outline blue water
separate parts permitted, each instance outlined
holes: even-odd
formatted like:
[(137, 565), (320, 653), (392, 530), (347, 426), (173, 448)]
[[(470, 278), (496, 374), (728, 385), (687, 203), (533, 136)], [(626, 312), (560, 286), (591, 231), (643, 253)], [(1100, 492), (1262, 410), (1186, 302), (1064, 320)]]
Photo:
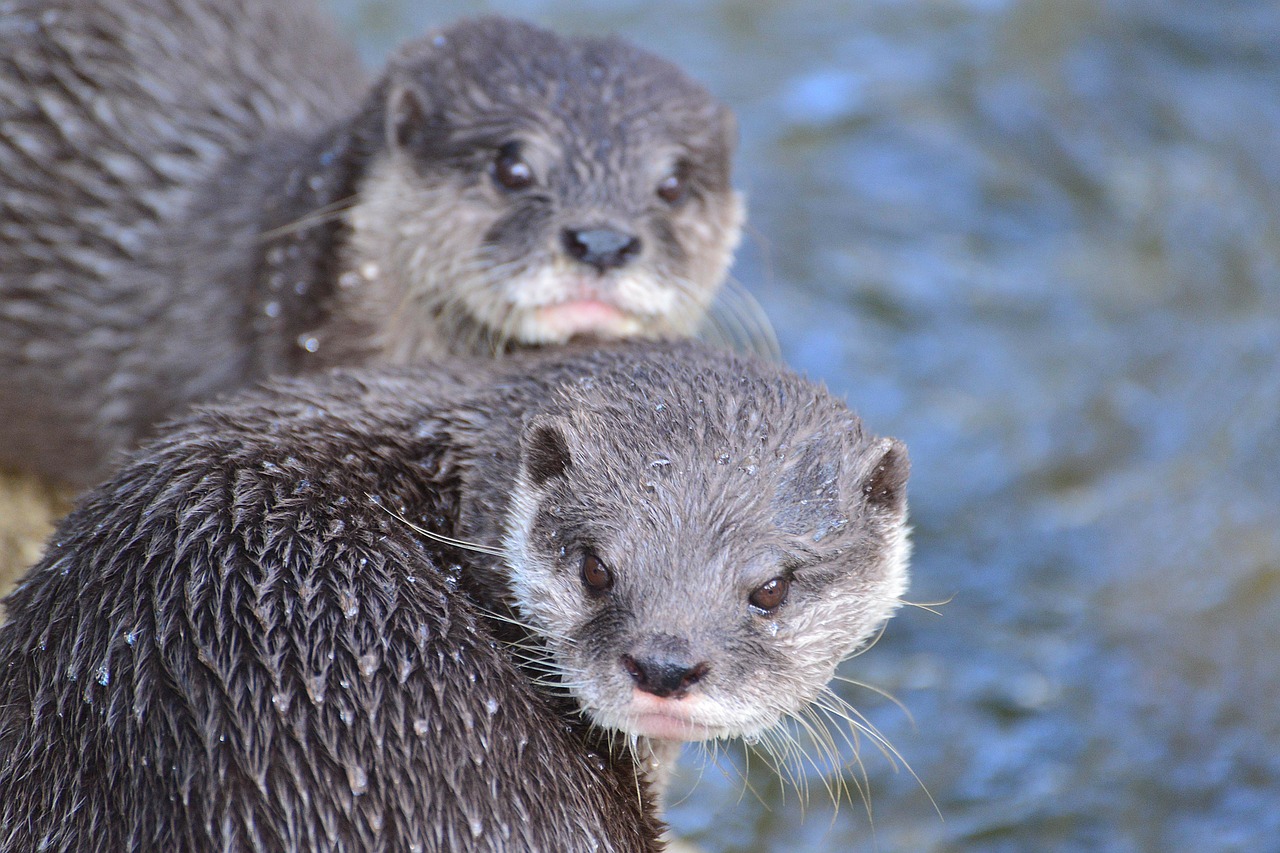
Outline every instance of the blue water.
[(911, 773), (863, 741), (867, 808), (856, 792), (835, 810), (814, 773), (807, 805), (754, 759), (744, 782), (730, 753), (722, 771), (688, 755), (688, 792), (671, 812), (676, 829), (708, 850), (1024, 851), (1280, 851), (1280, 4), (1258, 0), (891, 0), (766, 2), (414, 3), (343, 0), (339, 12), (374, 66), (394, 42), (464, 14), (499, 10), (571, 31), (615, 31), (680, 63), (738, 111), (743, 135), (737, 182), (748, 195), (752, 223), (733, 275), (759, 298), (778, 330), (786, 361), (846, 395), (876, 431), (903, 437), (913, 454), (914, 601), (948, 603), (901, 613), (878, 645), (846, 666), (845, 675), (891, 692), (911, 715), (867, 689), (842, 689), (909, 762)]

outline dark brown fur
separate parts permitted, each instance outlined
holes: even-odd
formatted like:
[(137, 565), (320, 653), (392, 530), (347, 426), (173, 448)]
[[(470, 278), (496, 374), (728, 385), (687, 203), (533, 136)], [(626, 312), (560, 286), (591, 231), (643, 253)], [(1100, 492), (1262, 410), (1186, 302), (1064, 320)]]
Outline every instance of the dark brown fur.
[[(670, 64), (616, 39), (565, 39), (531, 25), (499, 19), (468, 21), (406, 45), (368, 87), (351, 52), (308, 0), (6, 0), (0, 32), (0, 403), (0, 463), (84, 486), (109, 470), (113, 456), (184, 405), (271, 375), (296, 374), (335, 365), (406, 361), (449, 353), (488, 355), (515, 346), (562, 342), (572, 338), (691, 335), (723, 277), (739, 233), (740, 207), (728, 181), (734, 127), (728, 112)], [(625, 253), (588, 252), (573, 234), (635, 238)], [(496, 177), (499, 161), (529, 169), (529, 186), (505, 187)], [(673, 174), (681, 180), (679, 197), (665, 201), (656, 190)]]

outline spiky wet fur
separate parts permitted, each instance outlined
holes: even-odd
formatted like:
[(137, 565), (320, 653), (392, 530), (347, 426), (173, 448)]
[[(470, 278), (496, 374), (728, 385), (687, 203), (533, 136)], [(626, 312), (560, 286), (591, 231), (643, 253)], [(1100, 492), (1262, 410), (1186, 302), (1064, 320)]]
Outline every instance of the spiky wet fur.
[[(761, 737), (823, 696), (836, 664), (867, 641), (895, 609), (906, 580), (905, 449), (894, 440), (872, 438), (844, 404), (783, 368), (685, 343), (537, 351), (501, 362), (461, 362), (275, 382), (269, 389), (200, 409), (98, 491), (58, 532), (52, 549), (10, 600), (11, 621), (0, 632), (0, 818), (15, 849), (42, 838), (101, 837), (104, 844), (236, 844), (261, 847), (424, 842), (432, 850), (470, 829), (475, 799), (500, 810), (495, 827), (532, 809), (534, 832), (566, 833), (623, 820), (627, 839), (645, 839), (653, 823), (640, 810), (661, 766), (641, 780), (635, 759), (667, 761), (674, 743), (637, 738), (626, 709), (633, 692), (617, 656), (655, 632), (679, 636), (710, 663), (709, 675), (682, 701), (701, 706), (699, 737)], [(584, 596), (577, 569), (585, 542), (609, 560), (618, 580), (608, 598)], [(752, 587), (784, 570), (792, 577), (792, 595), (778, 612), (764, 617), (747, 605)], [(444, 546), (416, 529), (488, 546), (489, 554)], [(537, 803), (520, 797), (520, 780), (536, 780)], [(544, 849), (579, 849), (554, 833)], [(503, 766), (513, 748), (520, 773)], [(554, 708), (569, 731), (547, 718)]]

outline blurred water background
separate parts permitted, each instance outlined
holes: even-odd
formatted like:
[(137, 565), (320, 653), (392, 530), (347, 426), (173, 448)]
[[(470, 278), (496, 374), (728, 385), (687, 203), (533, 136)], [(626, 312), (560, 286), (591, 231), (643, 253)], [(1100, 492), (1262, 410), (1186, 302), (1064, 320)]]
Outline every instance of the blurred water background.
[(616, 32), (679, 63), (737, 110), (743, 135), (737, 182), (748, 194), (751, 226), (734, 274), (766, 307), (789, 363), (846, 395), (875, 431), (903, 437), (913, 455), (914, 602), (949, 601), (934, 613), (908, 607), (871, 651), (847, 664), (844, 674), (892, 693), (911, 715), (867, 689), (840, 688), (899, 750), (911, 773), (867, 744), (847, 776), (869, 792), (834, 809), (815, 772), (807, 805), (756, 760), (741, 777), (735, 753), (720, 758), (725, 772), (687, 754), (687, 792), (671, 812), (677, 830), (707, 851), (1280, 851), (1280, 4), (1269, 0), (643, 0), (504, 2), (330, 0), (373, 67), (394, 43), (465, 14), (501, 11), (572, 32)]

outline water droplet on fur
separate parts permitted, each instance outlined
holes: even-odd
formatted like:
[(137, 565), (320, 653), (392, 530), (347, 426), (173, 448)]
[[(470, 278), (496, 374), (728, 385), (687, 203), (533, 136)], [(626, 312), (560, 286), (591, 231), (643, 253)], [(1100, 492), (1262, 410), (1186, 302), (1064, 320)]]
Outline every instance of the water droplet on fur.
[(349, 727), (353, 724), (354, 718), (353, 712), (349, 708), (344, 708), (339, 711), (340, 718), (344, 725)]
[(271, 698), (272, 705), (276, 708), (279, 713), (284, 714), (288, 713), (290, 705), (290, 698), (284, 694), (274, 693)]
[(267, 317), (272, 318), (278, 317), (281, 311), (281, 304), (277, 301), (270, 301), (264, 307), (264, 313)]
[(308, 185), (312, 190), (317, 191), (321, 190), (324, 185), (324, 179), (322, 175), (313, 175), (307, 180)]
[(442, 48), (446, 46), (447, 40), (444, 35), (436, 35), (432, 40), (432, 44), (436, 47)]
[(371, 679), (378, 667), (378, 660), (376, 654), (370, 653), (361, 656), (358, 660), (358, 666), (361, 676), (366, 679)]
[(313, 353), (318, 351), (320, 344), (319, 340), (316, 336), (304, 333), (298, 337), (297, 341), (299, 346), (308, 352)]
[(339, 276), (338, 281), (340, 287), (349, 289), (360, 285), (363, 281), (362, 277), (357, 273), (353, 271), (346, 271)]
[(294, 282), (293, 289), (296, 295), (305, 295), (309, 288), (309, 284), (304, 280), (299, 280)]
[(650, 462), (650, 468), (660, 469), (672, 464), (670, 459), (664, 457), (660, 457)]
[(353, 795), (359, 796), (367, 792), (368, 786), (368, 778), (365, 769), (359, 765), (351, 765), (346, 768), (347, 772), (349, 785)]
[(717, 458), (717, 463), (721, 465), (726, 465), (730, 460), (730, 455), (727, 453), (721, 453)]
[(428, 720), (421, 718), (414, 719), (413, 728), (414, 732), (419, 736), (424, 736), (428, 733), (430, 728)]
[(666, 410), (667, 406), (664, 402), (658, 402), (654, 407), (654, 411), (659, 413)]
[(67, 679), (71, 681), (76, 681), (78, 677), (73, 665), (68, 665), (65, 670), (65, 674)]
[(100, 685), (105, 686), (109, 684), (110, 680), (110, 672), (106, 663), (103, 663), (97, 670), (95, 674), (95, 679)]
[(499, 706), (497, 700), (491, 697), (486, 700), (485, 706), (488, 713), (491, 717), (497, 713)]
[(139, 635), (138, 629), (134, 629), (125, 634), (125, 640), (126, 644), (131, 646), (135, 644)]
[(380, 268), (378, 264), (372, 261), (366, 261), (360, 265), (359, 272), (365, 279), (371, 281), (377, 278), (380, 273)]
[(268, 264), (273, 265), (280, 265), (284, 260), (284, 250), (279, 246), (275, 246), (268, 250), (266, 257)]
[(483, 822), (478, 818), (472, 818), (469, 825), (473, 837), (479, 838), (483, 831)]

